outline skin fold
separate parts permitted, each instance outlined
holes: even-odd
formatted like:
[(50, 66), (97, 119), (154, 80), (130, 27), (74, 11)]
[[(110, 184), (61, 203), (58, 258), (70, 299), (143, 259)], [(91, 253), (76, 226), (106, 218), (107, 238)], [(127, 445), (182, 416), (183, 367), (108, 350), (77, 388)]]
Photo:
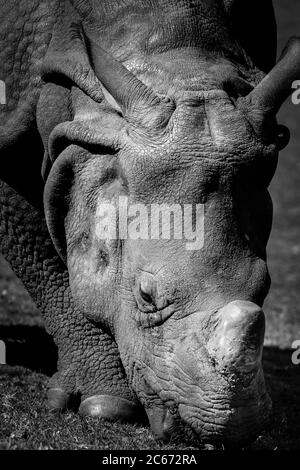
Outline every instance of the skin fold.
[[(271, 405), (264, 381), (261, 360), (265, 324), (262, 306), (270, 285), (265, 253), (272, 223), (272, 207), (268, 187), (276, 169), (278, 153), (288, 142), (288, 131), (277, 125), (276, 114), (300, 69), (300, 39), (292, 38), (276, 66), (276, 28), (272, 2), (242, 2), (238, 0), (122, 1), (19, 1), (0, 2), (3, 19), (0, 29), (0, 77), (7, 85), (7, 104), (0, 107), (0, 221), (0, 249), (39, 306), (47, 328), (58, 347), (58, 372), (49, 380), (48, 407), (63, 411), (79, 398), (81, 414), (128, 421), (144, 420), (146, 416), (157, 439), (167, 439), (183, 431), (203, 442), (240, 446), (254, 439), (269, 421)], [(120, 196), (150, 209), (151, 204), (204, 205), (204, 245), (200, 250), (187, 250), (185, 239), (102, 239), (98, 234), (99, 211), (104, 200), (117, 207)]]

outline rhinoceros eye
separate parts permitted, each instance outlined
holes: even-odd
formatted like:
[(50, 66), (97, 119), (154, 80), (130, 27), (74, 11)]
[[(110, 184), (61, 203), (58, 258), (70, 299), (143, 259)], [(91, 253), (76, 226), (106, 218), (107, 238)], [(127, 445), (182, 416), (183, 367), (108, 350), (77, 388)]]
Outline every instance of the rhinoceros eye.
[(141, 296), (145, 303), (151, 304), (153, 305), (154, 303), (152, 298), (149, 294), (144, 292), (141, 290), (140, 292)]
[(79, 238), (78, 243), (77, 245), (80, 250), (80, 251), (84, 252), (88, 250), (90, 246), (90, 236), (89, 232), (85, 231), (84, 231)]
[(280, 125), (277, 127), (277, 131), (276, 144), (279, 150), (283, 150), (288, 144), (290, 140), (290, 133), (289, 129), (285, 126), (284, 125)]
[(108, 266), (109, 262), (109, 254), (107, 250), (103, 247), (101, 247), (98, 252), (97, 255), (97, 271), (102, 270), (102, 271)]
[(151, 276), (145, 276), (138, 284), (135, 290), (137, 301), (139, 306), (146, 311), (157, 311), (156, 296), (156, 287)]

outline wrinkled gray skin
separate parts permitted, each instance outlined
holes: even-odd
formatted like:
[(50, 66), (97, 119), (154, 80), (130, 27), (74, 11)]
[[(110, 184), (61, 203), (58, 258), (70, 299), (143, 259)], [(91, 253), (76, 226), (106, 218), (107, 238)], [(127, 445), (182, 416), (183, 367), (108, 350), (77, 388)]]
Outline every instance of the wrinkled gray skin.
[[(279, 151), (288, 141), (287, 131), (276, 125), (275, 116), (299, 70), (299, 39), (292, 40), (280, 64), (263, 80), (264, 75), (276, 64), (276, 30), (271, 2), (220, 0), (176, 1), (23, 1), (1, 0), (0, 53), (0, 78), (7, 84), (7, 104), (0, 107), (1, 250), (38, 304), (48, 329), (59, 349), (58, 371), (50, 381), (48, 403), (51, 409), (66, 410), (75, 395), (81, 397), (80, 413), (109, 419), (138, 420), (146, 412), (153, 431), (158, 438), (166, 438), (184, 427), (204, 442), (240, 445), (255, 438), (268, 421), (271, 405), (265, 386), (261, 364), (264, 327), (263, 301), (270, 287), (265, 253), (272, 220), (272, 206), (267, 188), (275, 170)], [(205, 242), (202, 250), (188, 251), (183, 240), (130, 240), (102, 241), (95, 230), (97, 209), (103, 200), (115, 201), (123, 194), (133, 203), (205, 204)]]

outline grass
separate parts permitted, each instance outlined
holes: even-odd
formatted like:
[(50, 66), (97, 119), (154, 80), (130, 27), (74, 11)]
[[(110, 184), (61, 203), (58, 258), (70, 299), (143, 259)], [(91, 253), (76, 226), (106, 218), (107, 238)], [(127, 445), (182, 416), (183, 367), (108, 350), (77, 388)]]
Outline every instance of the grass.
[(63, 414), (51, 414), (45, 408), (45, 402), (46, 378), (43, 374), (35, 373), (21, 367), (14, 367), (6, 366), (0, 372), (1, 396), (0, 433), (0, 449), (38, 449), (43, 450), (54, 449), (58, 450), (67, 449), (135, 449), (146, 448), (155, 449), (160, 448), (153, 439), (149, 430), (145, 428), (106, 422), (92, 419), (82, 419), (77, 415), (71, 412)]
[[(155, 442), (149, 428), (144, 426), (110, 423), (94, 418), (84, 419), (72, 412), (62, 414), (50, 413), (45, 406), (45, 397), (47, 381), (47, 375), (19, 366), (0, 366), (0, 449), (15, 450), (30, 449), (39, 450), (60, 450), (109, 449), (134, 450), (141, 449), (154, 450), (197, 449), (197, 445), (192, 446), (185, 443), (171, 443), (166, 445), (161, 443)], [(300, 391), (299, 368), (291, 364), (290, 357), (291, 351), (283, 351), (276, 348), (266, 348), (264, 363), (267, 382), (274, 403), (274, 418), (269, 430), (265, 432), (248, 448), (258, 450), (300, 450)]]
[(106, 422), (100, 419), (88, 418), (83, 419), (73, 412), (62, 414), (51, 413), (45, 408), (46, 376), (40, 373), (36, 373), (22, 367), (6, 366), (0, 369), (1, 404), (0, 421), (0, 449), (13, 450), (31, 449), (36, 450), (69, 450), (100, 449), (105, 450), (126, 449), (130, 450), (145, 449), (165, 449), (192, 448), (185, 445), (172, 444), (164, 445), (155, 442), (148, 427)]

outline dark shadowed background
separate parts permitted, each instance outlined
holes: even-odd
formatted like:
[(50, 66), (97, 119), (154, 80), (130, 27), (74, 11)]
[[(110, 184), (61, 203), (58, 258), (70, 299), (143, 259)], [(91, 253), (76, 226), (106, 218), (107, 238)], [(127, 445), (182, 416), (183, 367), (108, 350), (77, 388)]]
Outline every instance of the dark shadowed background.
[[(291, 100), (284, 105), (279, 115), (279, 121), (290, 128), (292, 136), (290, 144), (280, 155), (278, 170), (271, 185), (271, 193), (274, 205), (274, 225), (268, 249), (269, 257), (269, 264), (272, 280), (272, 286), (270, 294), (265, 305), (265, 309), (267, 317), (267, 327), (266, 344), (271, 344), (286, 348), (290, 346), (295, 339), (300, 339), (300, 106), (293, 105)], [(274, 3), (277, 15), (278, 29), (278, 52), (280, 52), (291, 35), (300, 35), (300, 0), (275, 0)]]
[[(0, 336), (7, 344), (7, 366), (0, 366), (0, 449), (50, 448), (110, 448), (136, 449), (163, 448), (154, 443), (148, 429), (129, 426), (84, 423), (74, 415), (66, 414), (64, 418), (49, 417), (44, 409), (46, 375), (51, 375), (55, 369), (55, 349), (42, 328), (42, 322), (34, 305), (4, 260), (0, 259)], [(274, 421), (270, 429), (256, 441), (253, 448), (282, 449), (300, 449), (300, 366), (293, 365), (291, 359), (293, 342), (300, 339), (300, 106), (293, 105), (290, 99), (284, 106), (279, 116), (279, 122), (288, 126), (292, 136), (290, 145), (281, 153), (277, 173), (271, 185), (271, 193), (274, 204), (274, 225), (268, 249), (272, 287), (265, 305), (267, 324), (264, 359), (266, 377), (274, 405)], [(300, 35), (300, 0), (274, 0), (278, 24), (279, 53), (291, 35)]]

